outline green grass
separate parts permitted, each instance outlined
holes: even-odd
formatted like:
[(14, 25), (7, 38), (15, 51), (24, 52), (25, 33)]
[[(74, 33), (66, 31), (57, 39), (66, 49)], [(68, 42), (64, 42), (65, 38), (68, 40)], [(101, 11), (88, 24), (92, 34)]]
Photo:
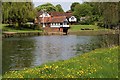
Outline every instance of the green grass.
[[(100, 30), (104, 30), (104, 28), (101, 28), (95, 25), (70, 25), (71, 28), (68, 30), (73, 31), (83, 31), (81, 29), (89, 28), (89, 29)], [(89, 31), (90, 30), (88, 30), (88, 31)]]
[(0, 29), (4, 29), (5, 27), (9, 25), (10, 24), (0, 24)]
[(17, 30), (13, 28), (7, 27), (6, 26), (10, 25), (8, 24), (0, 24), (0, 29), (2, 29), (4, 33), (5, 32), (43, 32), (41, 30), (37, 30), (29, 29)]
[(63, 60), (55, 62), (47, 63), (37, 67), (33, 68), (26, 69), (19, 71), (12, 71), (7, 73), (2, 77), (5, 78), (118, 78), (118, 48), (120, 48), (120, 47), (112, 47), (114, 48), (98, 49), (97, 49), (88, 53), (83, 54), (79, 56), (72, 58), (68, 60)]

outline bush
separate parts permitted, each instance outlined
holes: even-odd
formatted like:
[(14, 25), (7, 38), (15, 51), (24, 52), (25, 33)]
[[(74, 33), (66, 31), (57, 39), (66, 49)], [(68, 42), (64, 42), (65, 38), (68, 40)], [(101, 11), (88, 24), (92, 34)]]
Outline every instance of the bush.
[(103, 22), (99, 22), (98, 21), (97, 26), (102, 27), (104, 27), (104, 23)]

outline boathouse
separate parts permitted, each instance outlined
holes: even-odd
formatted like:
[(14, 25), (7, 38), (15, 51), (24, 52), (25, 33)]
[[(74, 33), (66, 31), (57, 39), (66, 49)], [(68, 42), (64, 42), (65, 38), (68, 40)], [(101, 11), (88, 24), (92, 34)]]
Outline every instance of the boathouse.
[(38, 16), (35, 20), (35, 21), (37, 24), (41, 24), (44, 29), (48, 31), (53, 31), (51, 32), (58, 31), (63, 32), (69, 29), (70, 28), (69, 24), (77, 21), (77, 20), (72, 14), (72, 13), (58, 12), (47, 12), (49, 13), (45, 12), (38, 12), (37, 16)]

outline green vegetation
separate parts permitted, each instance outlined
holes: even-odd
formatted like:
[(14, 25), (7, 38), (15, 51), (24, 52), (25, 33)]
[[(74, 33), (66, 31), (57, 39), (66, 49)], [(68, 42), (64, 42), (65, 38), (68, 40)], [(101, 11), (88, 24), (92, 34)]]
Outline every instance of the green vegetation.
[[(71, 29), (70, 27), (69, 31), (81, 31), (81, 29), (89, 29), (98, 30), (96, 31), (100, 30), (103, 30), (103, 28), (101, 28), (95, 25), (70, 25)], [(83, 30), (83, 31), (84, 31), (85, 30)]]
[(49, 12), (53, 11), (64, 12), (60, 4), (59, 4), (55, 6), (53, 4), (49, 3), (47, 3), (40, 5), (37, 7), (36, 6), (37, 11), (40, 11), (45, 10), (45, 11)]
[(75, 3), (72, 3), (71, 7), (70, 5), (71, 11), (74, 11), (75, 7), (75, 6), (79, 4), (79, 2), (73, 2)]
[(26, 69), (19, 71), (11, 71), (7, 73), (2, 77), (5, 78), (118, 78), (118, 50), (120, 47), (114, 47), (110, 48), (98, 49), (95, 50), (81, 55), (70, 59), (68, 60), (63, 60), (55, 62), (48, 63), (38, 67), (30, 69)]
[(79, 14), (77, 15), (78, 17), (91, 16), (92, 14), (92, 10), (91, 12), (92, 8), (90, 5), (86, 4), (78, 4), (75, 6), (74, 13), (75, 14)]
[(84, 2), (83, 4), (75, 3), (74, 2), (71, 6), (71, 12), (72, 10), (74, 17), (75, 15), (77, 19), (80, 24), (94, 24), (96, 22), (100, 22), (101, 20), (102, 15), (101, 15), (99, 10), (98, 7), (96, 7), (95, 3), (90, 3)]
[(35, 17), (36, 11), (35, 13), (34, 4), (33, 6), (32, 2), (3, 2), (2, 5), (3, 15), (2, 13), (3, 18), (2, 23), (5, 24), (11, 24), (15, 26), (17, 28), (19, 28), (23, 25), (28, 22), (33, 22)]
[(47, 11), (56, 11), (56, 10), (53, 4), (49, 3), (44, 3), (46, 4), (38, 5), (40, 6), (36, 7), (37, 11), (41, 11), (45, 9)]
[(64, 12), (64, 10), (63, 10), (61, 5), (59, 4), (57, 5), (56, 6), (56, 11), (59, 12)]
[[(77, 19), (80, 24), (95, 24), (93, 23), (98, 22), (104, 24), (104, 27), (111, 28), (117, 27), (119, 25), (120, 21), (119, 16), (118, 18), (120, 10), (119, 7), (120, 7), (120, 3), (116, 2), (112, 3), (114, 2), (95, 2), (97, 3), (91, 2), (85, 2), (81, 4), (79, 3), (74, 2), (76, 3), (72, 3), (71, 8), (71, 10), (74, 16), (76, 16)], [(82, 17), (85, 19), (82, 21), (80, 21), (81, 16)]]
[[(30, 27), (21, 29), (20, 31), (20, 29), (16, 29), (12, 27), (9, 27), (9, 24), (1, 24), (0, 27), (1, 30), (2, 28), (2, 32), (42, 32), (42, 30), (38, 29), (31, 29)], [(37, 27), (36, 25), (35, 27)]]

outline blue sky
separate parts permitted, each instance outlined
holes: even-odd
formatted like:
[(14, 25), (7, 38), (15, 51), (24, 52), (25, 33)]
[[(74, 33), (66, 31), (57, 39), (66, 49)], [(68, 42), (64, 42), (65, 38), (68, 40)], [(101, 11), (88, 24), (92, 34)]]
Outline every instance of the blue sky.
[(64, 11), (70, 10), (70, 7), (73, 2), (77, 2), (82, 3), (84, 1), (80, 0), (68, 0), (70, 1), (66, 0), (68, 1), (62, 0), (57, 1), (59, 0), (43, 0), (45, 1), (39, 0), (33, 0), (33, 3), (35, 7), (36, 7), (43, 4), (48, 2), (53, 4), (54, 5), (60, 4), (62, 7)]

